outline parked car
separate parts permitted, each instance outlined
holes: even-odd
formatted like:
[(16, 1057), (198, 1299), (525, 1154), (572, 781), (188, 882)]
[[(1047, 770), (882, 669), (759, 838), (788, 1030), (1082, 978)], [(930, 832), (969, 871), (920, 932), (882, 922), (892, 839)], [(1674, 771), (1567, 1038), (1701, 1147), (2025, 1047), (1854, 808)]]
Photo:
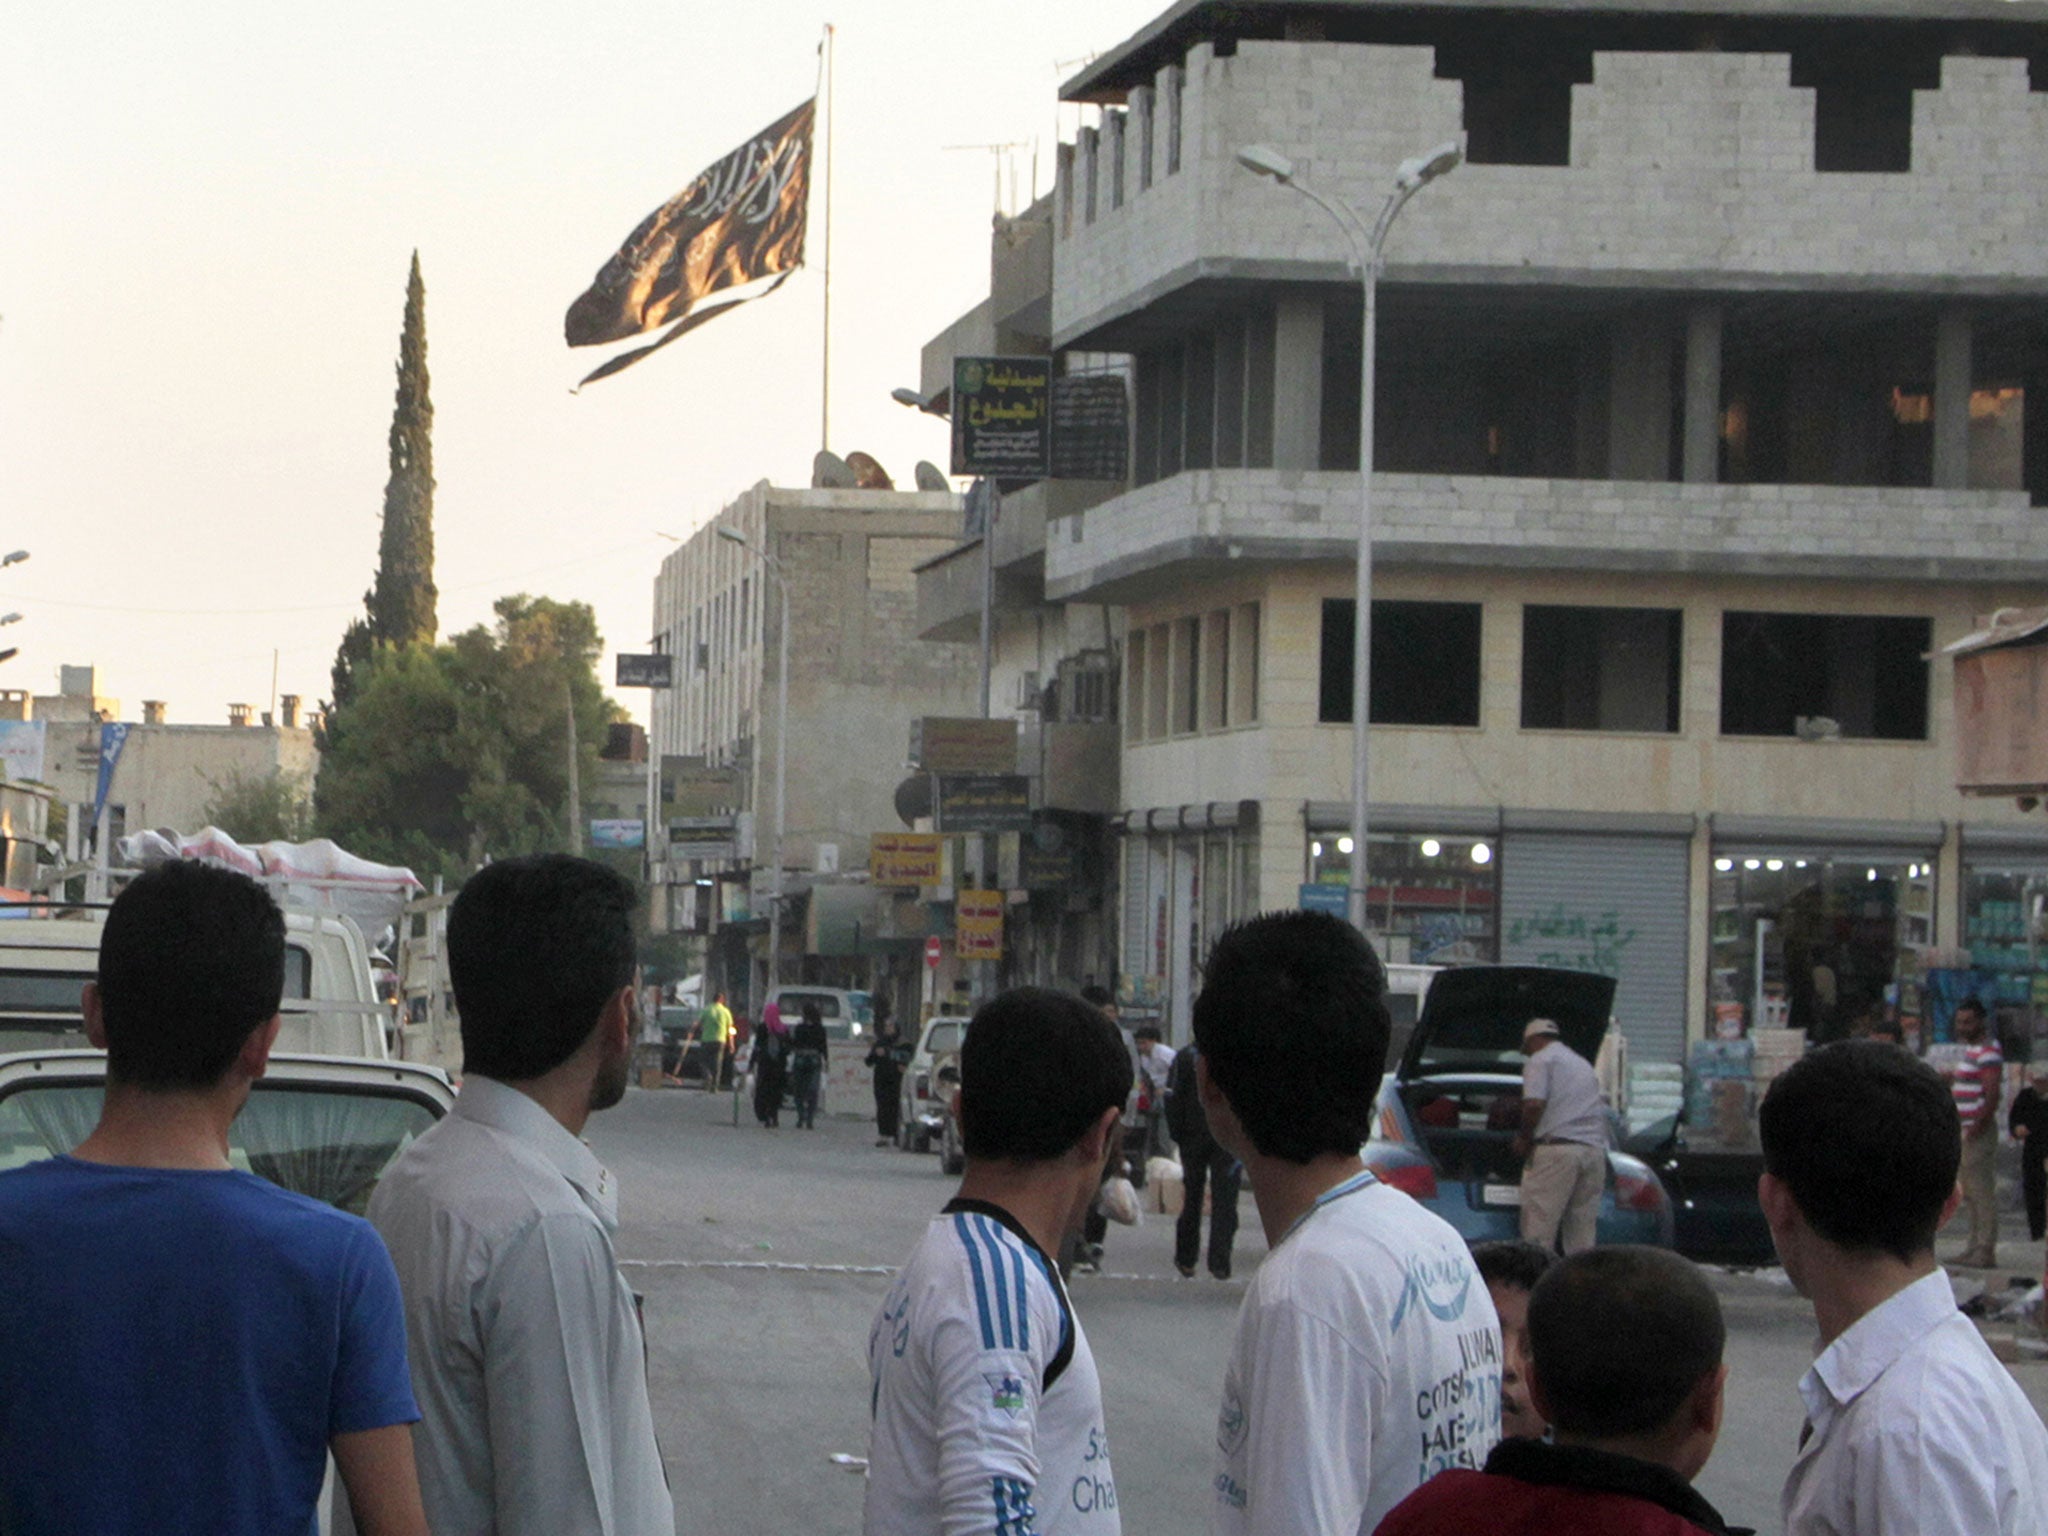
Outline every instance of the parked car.
[(897, 1145), (906, 1150), (925, 1152), (932, 1150), (941, 1128), (943, 1109), (933, 1092), (931, 1071), (935, 1059), (957, 1054), (969, 1019), (963, 1015), (935, 1015), (926, 1024), (904, 1073), (901, 1090)]
[[(436, 1066), (392, 1060), (274, 1054), (229, 1131), (229, 1158), (235, 1166), (356, 1215), (363, 1215), (377, 1182), (403, 1149), (451, 1109), (456, 1094), (447, 1075)], [(104, 1092), (106, 1055), (93, 1049), (57, 1049), (0, 1055), (0, 1171), (13, 1169), (74, 1150), (96, 1125)], [(319, 1505), (319, 1532), (330, 1531), (335, 1470), (331, 1461)]]
[(1780, 1262), (1758, 1199), (1758, 1179), (1764, 1168), (1761, 1150), (1702, 1145), (1690, 1140), (1681, 1117), (1675, 1113), (1652, 1123), (1625, 1140), (1625, 1149), (1649, 1163), (1665, 1185), (1674, 1205), (1674, 1245), (1679, 1253), (1697, 1261), (1737, 1266), (1766, 1267)]
[(964, 1170), (965, 1154), (960, 1135), (954, 1103), (959, 1085), (959, 1055), (957, 1051), (935, 1058), (931, 1070), (932, 1095), (939, 1106), (939, 1126), (937, 1136), (940, 1155), (940, 1170), (944, 1176), (956, 1177)]
[(872, 1034), (873, 1020), (871, 995), (866, 992), (807, 986), (777, 986), (770, 992), (768, 1001), (779, 1005), (783, 1019), (792, 1029), (800, 1018), (803, 1005), (808, 1002), (817, 1004), (829, 1041), (864, 1039)]
[[(1531, 966), (1464, 966), (1434, 976), (1418, 1020), (1393, 1071), (1383, 1081), (1365, 1161), (1383, 1181), (1408, 1192), (1473, 1242), (1518, 1236), (1521, 1164), (1512, 1147), (1521, 1105), (1521, 1030), (1535, 1016), (1557, 1021), (1564, 1044), (1593, 1062), (1609, 1021), (1616, 982), (1597, 974)], [(1673, 1245), (1672, 1201), (1650, 1165), (1628, 1152), (1611, 1149), (1598, 1223), (1599, 1242)]]

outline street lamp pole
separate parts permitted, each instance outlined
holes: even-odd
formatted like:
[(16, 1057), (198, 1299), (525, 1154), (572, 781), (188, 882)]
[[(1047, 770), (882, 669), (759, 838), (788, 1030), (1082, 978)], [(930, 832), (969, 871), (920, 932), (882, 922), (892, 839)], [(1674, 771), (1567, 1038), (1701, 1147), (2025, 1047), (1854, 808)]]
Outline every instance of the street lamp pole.
[(717, 535), (744, 548), (758, 560), (775, 585), (780, 606), (778, 638), (777, 733), (774, 800), (775, 804), (768, 969), (768, 987), (771, 992), (779, 980), (784, 871), (784, 841), (786, 830), (786, 787), (789, 651), (791, 612), (788, 586), (779, 560), (732, 527), (721, 525)]
[(1377, 284), (1383, 260), (1383, 246), (1394, 221), (1409, 199), (1429, 182), (1457, 167), (1463, 159), (1462, 145), (1454, 140), (1402, 163), (1375, 222), (1368, 227), (1361, 215), (1341, 198), (1322, 194), (1300, 179), (1290, 158), (1267, 146), (1253, 144), (1237, 151), (1241, 167), (1298, 191), (1325, 211), (1343, 230), (1351, 251), (1350, 267), (1360, 280), (1363, 303), (1360, 417), (1360, 502), (1356, 547), (1352, 711), (1352, 795), (1347, 916), (1360, 933), (1367, 932), (1370, 704), (1369, 678), (1373, 539), (1373, 490)]

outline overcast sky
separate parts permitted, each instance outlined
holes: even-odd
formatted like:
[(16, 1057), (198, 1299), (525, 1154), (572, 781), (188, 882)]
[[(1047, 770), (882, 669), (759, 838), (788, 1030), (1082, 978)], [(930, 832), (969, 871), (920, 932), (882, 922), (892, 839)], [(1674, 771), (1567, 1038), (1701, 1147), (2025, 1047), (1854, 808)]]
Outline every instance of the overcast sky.
[[(643, 648), (664, 532), (684, 535), (757, 479), (803, 485), (819, 438), (820, 204), (813, 202), (810, 272), (580, 397), (568, 389), (612, 349), (566, 349), (562, 313), (638, 220), (708, 164), (812, 92), (823, 23), (837, 23), (833, 280), (833, 449), (870, 451), (907, 487), (917, 458), (945, 460), (944, 426), (891, 403), (890, 388), (915, 383), (921, 343), (986, 294), (992, 156), (948, 146), (1037, 141), (1042, 187), (1051, 181), (1058, 79), (1142, 26), (1164, 0), (1043, 0), (1025, 9), (961, 0), (716, 5), (359, 0), (325, 8), (255, 0), (111, 1), (14, 8), (0, 53), (0, 547), (30, 549), (31, 562), (0, 573), (1, 645), (20, 646), (0, 685), (54, 692), (60, 663), (94, 663), (128, 719), (159, 697), (175, 721), (223, 721), (230, 701), (269, 707), (275, 651), (278, 691), (322, 698), (336, 641), (373, 577), (407, 260), (417, 247), (423, 264), (435, 422), (437, 575), (443, 635), (487, 619), (494, 598), (521, 590), (593, 603), (610, 650)], [(1015, 162), (1020, 195), (1028, 192), (1029, 149)]]

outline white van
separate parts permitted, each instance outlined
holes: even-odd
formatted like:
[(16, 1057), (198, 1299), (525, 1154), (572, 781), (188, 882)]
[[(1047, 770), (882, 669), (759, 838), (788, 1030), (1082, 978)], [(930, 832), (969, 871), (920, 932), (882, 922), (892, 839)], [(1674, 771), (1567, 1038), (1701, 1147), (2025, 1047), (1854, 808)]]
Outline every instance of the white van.
[[(385, 1060), (391, 1056), (388, 1034), (395, 1021), (391, 1007), (378, 999), (367, 946), (353, 921), (338, 912), (286, 909), (287, 952), (282, 1024), (276, 1048), (279, 1052)], [(82, 986), (95, 978), (105, 907), (1, 907), (0, 932), (0, 1053), (85, 1046), (81, 1006)]]

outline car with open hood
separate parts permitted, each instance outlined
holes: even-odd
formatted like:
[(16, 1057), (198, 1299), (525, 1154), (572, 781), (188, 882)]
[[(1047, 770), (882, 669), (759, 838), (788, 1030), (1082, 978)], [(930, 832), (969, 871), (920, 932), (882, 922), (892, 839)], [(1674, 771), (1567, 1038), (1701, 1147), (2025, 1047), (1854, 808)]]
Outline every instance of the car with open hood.
[[(1592, 1063), (1610, 1023), (1616, 981), (1594, 973), (1535, 966), (1460, 966), (1433, 976), (1418, 1020), (1381, 1085), (1373, 1134), (1363, 1156), (1379, 1178), (1409, 1193), (1473, 1242), (1519, 1236), (1521, 1162), (1512, 1147), (1521, 1116), (1522, 1030), (1532, 1018), (1554, 1019), (1564, 1044)], [(1610, 1148), (1608, 1181), (1598, 1219), (1598, 1241), (1671, 1246), (1673, 1233), (1672, 1202), (1655, 1172), (1637, 1156)]]

